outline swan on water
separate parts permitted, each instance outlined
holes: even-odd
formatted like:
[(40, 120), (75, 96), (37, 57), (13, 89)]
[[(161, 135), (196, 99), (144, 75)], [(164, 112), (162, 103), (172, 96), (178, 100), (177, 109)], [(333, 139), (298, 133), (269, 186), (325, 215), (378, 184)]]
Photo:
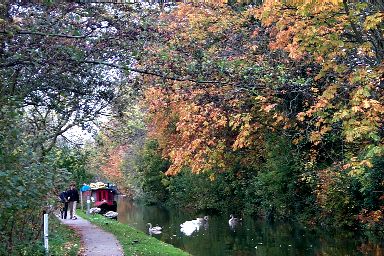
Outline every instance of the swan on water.
[(155, 226), (153, 227), (151, 223), (147, 223), (148, 227), (149, 226), (148, 230), (150, 234), (160, 234), (162, 229), (163, 228), (159, 226)]
[(205, 218), (197, 218), (193, 220), (189, 220), (184, 222), (185, 223), (180, 224), (181, 229), (179, 230), (187, 236), (191, 236), (195, 231), (199, 231), (199, 230), (203, 225), (206, 229), (207, 225), (208, 216), (203, 217)]
[(231, 214), (230, 213), (230, 217), (229, 222), (238, 222), (242, 220), (243, 219), (240, 219), (233, 216), (235, 215)]
[(200, 222), (204, 222), (208, 221), (209, 217), (207, 216), (203, 216), (205, 217), (197, 217), (196, 220)]
[(236, 225), (243, 219), (235, 218), (233, 214), (230, 214), (230, 220), (229, 218), (228, 223), (231, 229), (233, 229), (237, 226)]
[(198, 231), (200, 227), (199, 223), (200, 222), (196, 220), (193, 220), (189, 221), (185, 221), (184, 223), (180, 224), (181, 229), (179, 230), (187, 236), (193, 235), (192, 234), (193, 232)]

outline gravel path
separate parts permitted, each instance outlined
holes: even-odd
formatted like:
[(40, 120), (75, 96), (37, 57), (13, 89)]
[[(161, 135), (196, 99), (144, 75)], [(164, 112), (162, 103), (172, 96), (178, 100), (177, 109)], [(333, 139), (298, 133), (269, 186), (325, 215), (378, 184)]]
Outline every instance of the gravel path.
[(82, 242), (84, 249), (81, 255), (84, 256), (124, 256), (123, 251), (121, 246), (117, 239), (110, 233), (103, 230), (86, 220), (78, 216), (76, 220), (65, 220), (59, 218), (61, 222), (73, 228), (80, 234)]

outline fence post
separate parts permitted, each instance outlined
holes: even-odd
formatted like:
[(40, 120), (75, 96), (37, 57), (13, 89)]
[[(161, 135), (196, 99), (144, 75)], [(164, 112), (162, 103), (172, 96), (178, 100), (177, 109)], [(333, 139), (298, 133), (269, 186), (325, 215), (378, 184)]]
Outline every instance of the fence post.
[(80, 197), (81, 207), (82, 212), (83, 210), (83, 194), (81, 188), (80, 191)]
[(89, 215), (90, 213), (90, 197), (91, 196), (87, 195), (87, 202), (86, 200), (87, 204), (87, 210), (86, 214)]
[(44, 216), (44, 246), (46, 255), (50, 254), (49, 253), (48, 236), (48, 214), (45, 213)]

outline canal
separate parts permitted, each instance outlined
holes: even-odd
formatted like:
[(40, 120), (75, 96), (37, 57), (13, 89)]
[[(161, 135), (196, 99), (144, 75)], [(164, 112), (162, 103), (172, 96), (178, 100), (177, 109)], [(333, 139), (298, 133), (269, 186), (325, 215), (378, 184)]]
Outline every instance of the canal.
[(167, 209), (155, 206), (149, 206), (121, 198), (118, 203), (118, 221), (128, 224), (138, 229), (148, 233), (147, 222), (163, 227), (162, 233), (153, 236), (165, 242), (173, 245), (196, 256), (225, 256), (266, 255), (270, 256), (303, 255), (384, 255), (384, 243), (380, 239), (368, 238), (341, 231), (334, 233), (329, 233), (321, 229), (311, 229), (291, 223), (268, 223), (264, 221), (246, 217), (233, 226), (229, 226), (229, 218), (228, 214), (218, 215), (210, 215), (208, 222), (203, 222), (183, 233), (179, 225), (198, 217), (204, 216), (181, 211), (180, 209)]

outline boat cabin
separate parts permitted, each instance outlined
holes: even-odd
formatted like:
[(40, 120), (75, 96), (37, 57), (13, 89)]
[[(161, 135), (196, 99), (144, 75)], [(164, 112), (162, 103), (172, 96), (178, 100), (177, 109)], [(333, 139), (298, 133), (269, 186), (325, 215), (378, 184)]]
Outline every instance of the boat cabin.
[(99, 182), (95, 182), (97, 183), (92, 183), (89, 185), (90, 189), (89, 192), (90, 198), (93, 204), (92, 208), (93, 207), (97, 207), (102, 209), (100, 213), (104, 213), (108, 211), (117, 211), (117, 196), (118, 192), (117, 188), (115, 184)]

